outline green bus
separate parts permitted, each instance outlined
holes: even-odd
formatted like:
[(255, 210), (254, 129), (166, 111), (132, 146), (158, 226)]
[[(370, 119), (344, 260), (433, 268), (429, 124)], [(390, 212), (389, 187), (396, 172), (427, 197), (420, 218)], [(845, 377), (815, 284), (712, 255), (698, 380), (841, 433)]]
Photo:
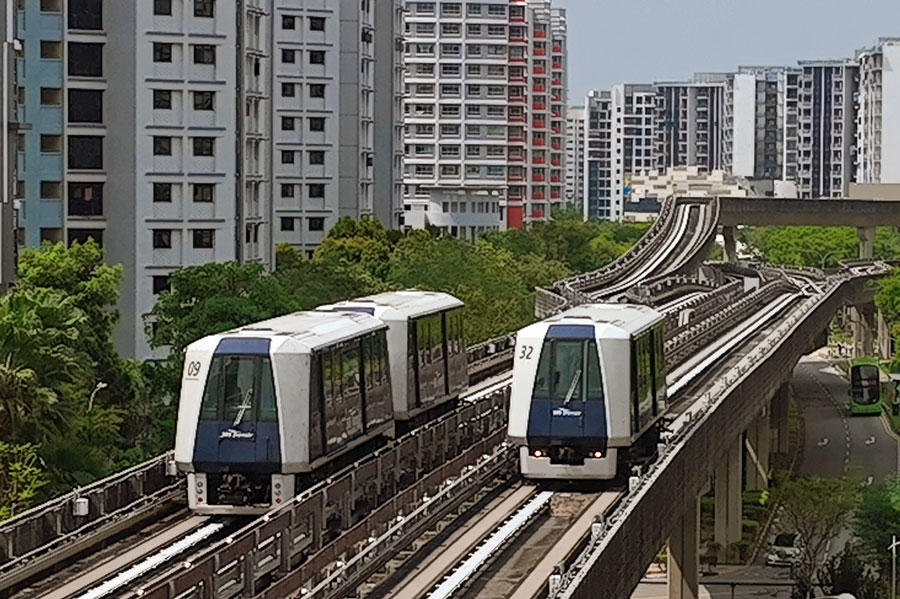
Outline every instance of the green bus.
[(861, 357), (850, 360), (850, 375), (849, 406), (851, 414), (880, 414), (883, 405), (892, 406), (894, 385), (885, 369), (876, 358)]

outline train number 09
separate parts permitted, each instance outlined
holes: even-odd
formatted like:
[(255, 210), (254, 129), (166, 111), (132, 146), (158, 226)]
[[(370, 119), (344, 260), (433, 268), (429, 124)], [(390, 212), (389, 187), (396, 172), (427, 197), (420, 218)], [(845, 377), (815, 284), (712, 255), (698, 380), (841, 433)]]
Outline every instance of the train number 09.
[(533, 350), (533, 346), (527, 345), (522, 345), (521, 348), (521, 352), (519, 358), (524, 359), (530, 360), (532, 358)]
[(187, 364), (186, 373), (187, 377), (196, 377), (199, 373), (201, 369), (201, 363), (198, 361), (192, 361)]

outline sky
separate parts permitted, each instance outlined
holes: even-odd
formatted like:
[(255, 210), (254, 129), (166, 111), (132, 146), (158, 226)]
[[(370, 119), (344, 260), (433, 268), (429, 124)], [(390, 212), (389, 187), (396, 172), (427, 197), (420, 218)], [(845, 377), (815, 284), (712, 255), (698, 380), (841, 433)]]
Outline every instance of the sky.
[(798, 60), (843, 58), (853, 56), (856, 49), (874, 45), (879, 37), (900, 37), (900, 0), (552, 0), (554, 5), (568, 10), (569, 104), (579, 105), (589, 89), (607, 89), (618, 82), (643, 83), (689, 79), (695, 71), (733, 71), (739, 65), (795, 65)]

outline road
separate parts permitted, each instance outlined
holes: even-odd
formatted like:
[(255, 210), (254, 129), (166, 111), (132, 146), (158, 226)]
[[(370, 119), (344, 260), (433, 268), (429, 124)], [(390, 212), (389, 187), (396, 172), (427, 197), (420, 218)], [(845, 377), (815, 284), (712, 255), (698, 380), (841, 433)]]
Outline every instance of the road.
[(897, 474), (900, 455), (897, 438), (888, 429), (884, 420), (875, 416), (850, 416), (847, 407), (847, 381), (836, 368), (823, 360), (808, 357), (801, 360), (794, 372), (793, 384), (794, 398), (804, 415), (806, 430), (804, 453), (800, 468), (800, 474), (824, 476), (841, 476), (845, 474), (863, 480), (879, 480), (888, 475)]
[[(832, 477), (847, 475), (860, 480), (879, 480), (889, 475), (900, 473), (900, 440), (889, 429), (884, 419), (873, 416), (850, 416), (847, 406), (848, 383), (840, 371), (821, 357), (809, 356), (803, 358), (794, 370), (792, 385), (795, 402), (803, 414), (805, 425), (805, 441), (799, 474)], [(700, 596), (715, 599), (756, 599), (765, 598), (786, 599), (790, 597), (789, 587), (741, 585), (732, 590), (728, 585), (708, 584), (714, 580), (753, 583), (787, 579), (788, 569), (755, 565), (751, 566), (719, 566), (717, 576), (703, 576)], [(648, 578), (633, 592), (632, 599), (647, 599), (668, 597), (663, 577), (656, 575)], [(846, 532), (834, 543), (838, 552), (850, 536)]]

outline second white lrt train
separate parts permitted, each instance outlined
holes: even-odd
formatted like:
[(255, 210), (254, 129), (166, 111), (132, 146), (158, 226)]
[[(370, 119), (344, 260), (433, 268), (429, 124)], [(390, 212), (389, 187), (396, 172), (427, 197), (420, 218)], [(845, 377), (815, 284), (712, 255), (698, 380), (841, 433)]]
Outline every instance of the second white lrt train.
[(646, 437), (666, 408), (666, 374), (664, 352), (665, 316), (649, 307), (620, 304), (586, 304), (569, 310), (523, 329), (518, 332), (509, 411), (508, 440), (519, 447), (520, 469), (526, 479), (614, 479), (617, 474), (617, 462), (627, 462), (641, 443), (655, 447), (655, 438), (648, 443)]

